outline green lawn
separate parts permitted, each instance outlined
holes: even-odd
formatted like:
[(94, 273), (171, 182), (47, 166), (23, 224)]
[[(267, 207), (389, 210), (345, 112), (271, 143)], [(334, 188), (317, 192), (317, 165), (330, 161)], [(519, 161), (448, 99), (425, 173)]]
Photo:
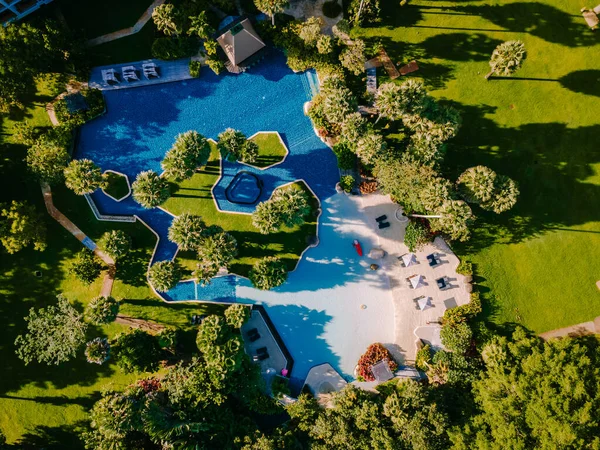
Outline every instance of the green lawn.
[[(67, 268), (76, 253), (82, 249), (82, 244), (45, 214), (48, 230), (48, 247), (43, 253), (27, 249), (10, 256), (0, 249), (0, 315), (2, 322), (0, 333), (0, 360), (3, 364), (0, 379), (0, 428), (11, 442), (20, 441), (24, 448), (73, 449), (82, 448), (74, 431), (80, 422), (88, 418), (87, 411), (104, 389), (120, 389), (136, 379), (137, 375), (125, 375), (112, 363), (101, 366), (86, 363), (82, 350), (74, 361), (58, 366), (50, 367), (33, 363), (26, 367), (16, 356), (13, 345), (16, 336), (24, 332), (24, 318), (31, 307), (38, 308), (56, 301), (55, 296), (62, 291), (78, 308), (83, 308), (91, 298), (99, 294), (101, 278), (88, 287), (69, 275)], [(120, 224), (96, 221), (84, 198), (75, 195), (64, 187), (53, 189), (55, 205), (95, 241), (108, 229), (122, 229), (133, 237), (133, 251), (130, 257), (118, 265), (113, 295), (122, 301), (121, 314), (182, 328), (184, 348), (187, 352), (194, 351), (195, 330), (189, 323), (192, 314), (221, 313), (223, 308), (217, 305), (189, 303), (170, 305), (156, 298), (147, 285), (145, 273), (156, 241), (155, 237), (142, 223)], [(28, 176), (23, 160), (26, 152), (25, 147), (14, 143), (10, 132), (19, 119), (16, 115), (8, 119), (4, 116), (2, 140), (0, 144), (0, 202), (15, 200), (28, 200), (45, 213), (39, 185)], [(50, 87), (42, 83), (37, 86), (42, 89), (32, 97), (34, 103), (28, 106), (24, 117), (39, 126), (49, 126), (44, 109)], [(123, 329), (120, 325), (89, 328), (90, 339), (97, 336), (111, 337)], [(42, 277), (36, 277), (34, 271), (41, 271)]]
[[(207, 225), (218, 225), (230, 233), (237, 239), (239, 254), (229, 268), (230, 272), (245, 276), (256, 260), (266, 256), (279, 256), (286, 264), (289, 271), (294, 269), (301, 253), (308, 246), (307, 240), (316, 235), (316, 218), (313, 214), (304, 225), (291, 228), (285, 228), (276, 233), (266, 235), (260, 234), (252, 224), (251, 215), (222, 213), (217, 210), (212, 196), (211, 189), (218, 179), (220, 174), (219, 155), (215, 145), (211, 143), (211, 156), (206, 167), (199, 171), (190, 179), (177, 184), (172, 189), (172, 197), (162, 206), (167, 210), (176, 215), (188, 212), (201, 216)], [(180, 252), (177, 258), (185, 267), (191, 270), (195, 268), (196, 258), (194, 252)], [(318, 206), (314, 200), (314, 207)]]
[[(584, 1), (565, 2), (560, 0), (526, 1), (490, 0), (486, 1), (413, 0), (401, 9), (392, 1), (384, 10), (384, 21), (380, 26), (354, 32), (372, 41), (382, 42), (393, 61), (402, 65), (416, 58), (421, 69), (413, 75), (423, 79), (435, 97), (448, 100), (463, 113), (463, 126), (457, 137), (450, 142), (444, 174), (454, 179), (465, 167), (482, 164), (518, 180), (522, 196), (513, 211), (497, 216), (475, 208), (478, 219), (472, 240), (466, 245), (455, 245), (456, 251), (474, 262), (480, 287), (486, 300), (486, 312), (497, 322), (519, 322), (538, 332), (586, 321), (600, 315), (600, 293), (594, 284), (600, 277), (600, 260), (597, 256), (600, 245), (600, 149), (598, 142), (600, 127), (600, 61), (597, 57), (600, 46), (600, 36), (589, 31), (579, 13)], [(519, 38), (527, 46), (528, 56), (522, 69), (511, 79), (484, 80), (490, 54), (499, 42)]]
[(250, 140), (254, 142), (258, 145), (259, 153), (256, 161), (252, 165), (260, 168), (264, 168), (282, 161), (287, 156), (287, 150), (281, 140), (278, 133), (270, 132), (265, 132), (254, 136)]
[(105, 172), (107, 184), (106, 188), (104, 188), (104, 192), (118, 200), (122, 199), (130, 193), (130, 188), (127, 179), (124, 175), (118, 174), (114, 172)]
[(153, 0), (105, 0), (101, 4), (88, 0), (59, 0), (55, 2), (62, 12), (70, 28), (85, 30), (86, 38), (93, 38), (125, 28), (132, 27), (151, 4)]

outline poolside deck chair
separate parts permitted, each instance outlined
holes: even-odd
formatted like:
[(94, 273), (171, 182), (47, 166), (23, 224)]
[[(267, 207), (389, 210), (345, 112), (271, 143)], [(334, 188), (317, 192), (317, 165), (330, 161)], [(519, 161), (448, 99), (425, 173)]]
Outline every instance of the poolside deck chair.
[(256, 327), (247, 332), (247, 336), (250, 342), (254, 342), (260, 338), (261, 337)]
[(104, 81), (108, 84), (119, 84), (120, 82), (118, 79), (118, 75), (115, 69), (110, 68), (112, 69), (101, 70), (103, 82)]
[(144, 63), (142, 66), (143, 73), (144, 75), (147, 79), (156, 78), (160, 78), (160, 76), (158, 72), (158, 67), (155, 63), (151, 62), (152, 63)]
[(137, 74), (137, 69), (133, 66), (126, 66), (121, 69), (123, 70), (122, 71), (123, 79), (129, 82), (132, 81), (139, 81), (139, 78)]
[(390, 227), (390, 223), (388, 222), (380, 222), (378, 228), (380, 229), (384, 229)]
[(380, 223), (381, 222), (387, 219), (387, 215), (382, 215), (378, 217), (375, 220)]
[(269, 354), (266, 347), (263, 347), (256, 350), (256, 355), (253, 356), (253, 361), (261, 361), (265, 360), (269, 358)]
[(447, 278), (447, 277), (444, 276), (436, 280), (436, 283), (438, 287), (440, 290), (444, 290), (448, 288), (449, 286), (449, 282)]
[(426, 257), (429, 262), (430, 267), (434, 267), (440, 264), (441, 264), (441, 262), (439, 258), (434, 254), (436, 253), (432, 253)]

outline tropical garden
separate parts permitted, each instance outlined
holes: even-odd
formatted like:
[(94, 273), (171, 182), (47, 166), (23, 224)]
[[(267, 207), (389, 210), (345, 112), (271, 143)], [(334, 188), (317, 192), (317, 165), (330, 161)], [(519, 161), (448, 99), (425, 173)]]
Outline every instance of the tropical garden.
[[(163, 162), (164, 176), (145, 171), (132, 181), (133, 199), (146, 208), (161, 206), (176, 216), (168, 236), (182, 250), (174, 262), (159, 262), (148, 268), (156, 237), (141, 224), (97, 222), (82, 195), (104, 188), (118, 197), (128, 194), (126, 183), (87, 160), (71, 160), (73, 130), (103, 109), (101, 96), (93, 90), (83, 93), (89, 109), (75, 114), (62, 103), (56, 106), (61, 126), (50, 127), (44, 105), (61, 93), (68, 78), (83, 78), (89, 65), (155, 57), (176, 58), (202, 51), (215, 72), (224, 69), (211, 36), (218, 23), (215, 9), (234, 12), (235, 2), (170, 2), (155, 10), (151, 21), (136, 35), (86, 51), (83, 40), (132, 25), (149, 2), (114, 2), (113, 15), (96, 17), (96, 10), (68, 0), (57, 0), (70, 27), (66, 28), (45, 9), (29, 20), (0, 28), (0, 181), (1, 307), (0, 448), (234, 448), (253, 449), (282, 448), (597, 448), (600, 444), (598, 340), (592, 335), (545, 341), (533, 334), (589, 320), (598, 315), (598, 216), (597, 103), (597, 37), (586, 29), (576, 8), (557, 0), (494, 2), (352, 0), (344, 4), (345, 19), (324, 35), (319, 18), (296, 21), (283, 14), (285, 1), (242, 2), (249, 12), (262, 11), (272, 19), (259, 25), (261, 34), (285, 51), (290, 69), (316, 69), (323, 85), (307, 113), (321, 136), (332, 141), (340, 166), (374, 180), (411, 218), (405, 243), (415, 250), (438, 234), (444, 236), (463, 259), (460, 270), (476, 282), (471, 303), (444, 313), (441, 336), (445, 351), (422, 346), (415, 363), (426, 379), (385, 382), (372, 393), (350, 386), (325, 398), (327, 409), (305, 391), (285, 409), (271, 393), (244, 351), (240, 329), (249, 316), (246, 308), (162, 303), (147, 284), (161, 293), (190, 275), (207, 284), (222, 267), (248, 277), (258, 289), (271, 289), (282, 284), (315, 233), (317, 204), (303, 183), (280, 188), (250, 216), (224, 215), (206, 195), (219, 177), (219, 157), (266, 166), (283, 158), (275, 140), (248, 138), (236, 130), (225, 129), (215, 145), (193, 130), (176, 137)], [(55, 206), (75, 223), (115, 262), (116, 279), (111, 296), (98, 296), (108, 266), (49, 217), (40, 194), (39, 183), (51, 185)], [(382, 47), (399, 66), (417, 59), (419, 72), (391, 81), (384, 68), (377, 68), (378, 88), (373, 96), (365, 92), (364, 60), (376, 56)], [(375, 343), (361, 358), (363, 380), (371, 377), (366, 368), (387, 351)], [(357, 106), (374, 105), (377, 113), (364, 118)], [(189, 323), (193, 314), (206, 316), (200, 326)], [(360, 180), (342, 179), (348, 191)], [(194, 196), (177, 195), (199, 189)]]

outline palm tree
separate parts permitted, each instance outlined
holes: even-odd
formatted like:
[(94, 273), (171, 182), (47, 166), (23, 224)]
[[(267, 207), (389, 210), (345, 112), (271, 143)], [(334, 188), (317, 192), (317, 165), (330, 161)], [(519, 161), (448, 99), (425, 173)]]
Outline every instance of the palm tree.
[(489, 64), (490, 64), (491, 70), (484, 78), (488, 79), (495, 73), (500, 75), (509, 76), (519, 69), (526, 57), (526, 51), (524, 43), (520, 41), (506, 41), (496, 47), (492, 54)]
[(275, 13), (282, 13), (288, 4), (288, 0), (254, 0), (255, 6), (262, 12), (270, 16), (271, 16), (273, 27), (275, 24)]
[(457, 181), (458, 190), (464, 199), (471, 203), (484, 203), (490, 200), (494, 193), (494, 185), (497, 174), (491, 169), (484, 166), (476, 166), (467, 169), (460, 175)]

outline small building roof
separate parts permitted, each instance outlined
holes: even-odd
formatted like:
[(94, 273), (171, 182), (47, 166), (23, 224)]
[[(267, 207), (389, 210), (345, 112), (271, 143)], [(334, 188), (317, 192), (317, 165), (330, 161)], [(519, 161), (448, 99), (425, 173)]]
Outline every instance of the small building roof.
[(219, 37), (218, 36), (217, 41), (221, 46), (231, 63), (237, 66), (260, 50), (266, 46), (254, 29), (249, 19), (245, 19), (235, 25)]
[(371, 366), (371, 371), (373, 375), (378, 382), (384, 382), (390, 380), (395, 376), (392, 372), (389, 367), (388, 361), (385, 359)]

